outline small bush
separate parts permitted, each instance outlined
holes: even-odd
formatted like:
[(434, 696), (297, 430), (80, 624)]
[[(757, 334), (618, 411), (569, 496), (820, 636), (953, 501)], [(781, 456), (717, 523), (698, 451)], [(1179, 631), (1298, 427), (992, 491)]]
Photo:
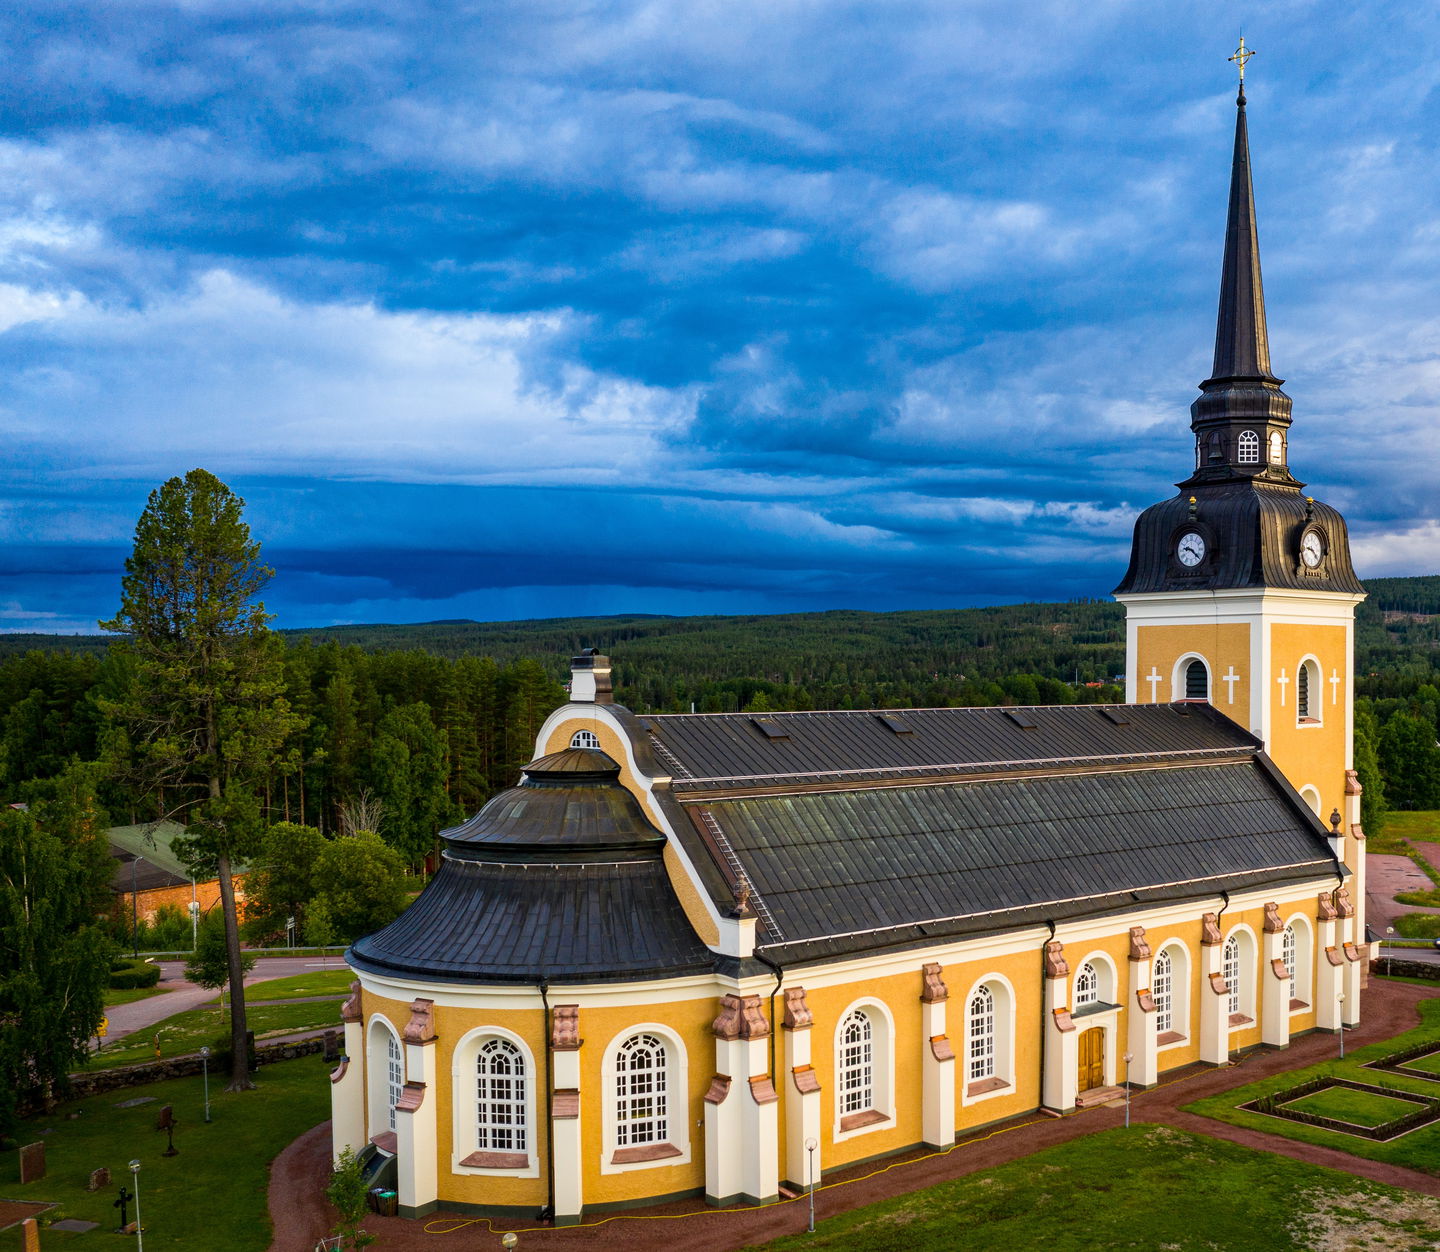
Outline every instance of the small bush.
[(121, 963), (119, 969), (112, 967), (109, 979), (109, 988), (119, 990), (149, 988), (156, 986), (160, 978), (160, 967), (145, 961), (128, 960)]

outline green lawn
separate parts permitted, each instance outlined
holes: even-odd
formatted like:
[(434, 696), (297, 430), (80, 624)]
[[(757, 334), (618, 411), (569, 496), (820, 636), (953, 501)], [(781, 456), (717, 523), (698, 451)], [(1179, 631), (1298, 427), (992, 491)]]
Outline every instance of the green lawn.
[(322, 995), (339, 996), (348, 994), (349, 986), (356, 976), (347, 966), (342, 969), (320, 970), (284, 978), (265, 981), (245, 987), (247, 1000), (260, 1001), (294, 999)]
[(1440, 1048), (1440, 996), (1419, 1002), (1422, 1025), (1387, 1041), (1348, 1051), (1345, 1061), (1334, 1059), (1310, 1067), (1275, 1075), (1238, 1089), (1200, 1100), (1185, 1107), (1188, 1111), (1257, 1130), (1435, 1174), (1440, 1174), (1440, 1123), (1432, 1123), (1385, 1144), (1244, 1110), (1237, 1107), (1266, 1094), (1290, 1089), (1316, 1076), (1331, 1075), (1373, 1085), (1389, 1087), (1434, 1098), (1437, 1084), (1424, 1078), (1362, 1068), (1364, 1064), (1432, 1039)]
[(1406, 1067), (1425, 1071), (1440, 1074), (1440, 1049), (1436, 1052), (1404, 1062)]
[[(43, 1138), (46, 1144), (47, 1178), (21, 1188), (16, 1151), (0, 1153), (0, 1193), (8, 1198), (59, 1202), (48, 1218), (73, 1217), (101, 1223), (101, 1229), (82, 1235), (45, 1231), (43, 1247), (122, 1245), (111, 1233), (118, 1215), (112, 1206), (122, 1180), (129, 1185), (128, 1160), (141, 1160), (140, 1186), (146, 1252), (174, 1249), (234, 1252), (264, 1252), (272, 1238), (265, 1200), (269, 1162), (297, 1136), (329, 1117), (329, 1089), (324, 1062), (317, 1056), (262, 1067), (256, 1076), (257, 1090), (236, 1094), (225, 1093), (222, 1082), (210, 1081), (212, 1123), (204, 1124), (202, 1084), (199, 1077), (123, 1089), (60, 1107), (50, 1116), (31, 1120), (24, 1141)], [(179, 1124), (174, 1137), (179, 1156), (163, 1158), (166, 1136), (154, 1130), (158, 1109), (169, 1103)], [(84, 1190), (91, 1172), (102, 1165), (110, 1169), (113, 1185), (95, 1194)], [(19, 1227), (0, 1234), (0, 1252), (21, 1248)], [(119, 1103), (148, 1095), (155, 1101), (126, 1110)]]
[[(824, 1188), (816, 1194), (817, 1230), (767, 1244), (774, 1250), (839, 1249), (851, 1252), (986, 1252), (1039, 1247), (1051, 1252), (1092, 1252), (1096, 1249), (1189, 1252), (1307, 1252), (1315, 1248), (1382, 1249), (1392, 1252), (1435, 1248), (1440, 1225), (1440, 1200), (1363, 1182), (1342, 1173), (1167, 1128), (1143, 1125), (1099, 1133), (985, 1172), (824, 1220), (829, 1198)], [(1332, 1242), (1335, 1230), (1344, 1226), (1346, 1242)]]
[(1358, 1126), (1373, 1127), (1417, 1111), (1418, 1106), (1407, 1101), (1341, 1087), (1332, 1087), (1285, 1104), (1283, 1109), (1304, 1112), (1351, 1123)]
[[(162, 1056), (174, 1056), (196, 1051), (202, 1046), (213, 1045), (220, 1036), (228, 1032), (229, 1008), (214, 1007), (192, 1010), (177, 1014), (124, 1039), (107, 1045), (91, 1059), (90, 1067), (108, 1067), (154, 1059), (154, 1037), (159, 1035)], [(247, 1010), (247, 1019), (258, 1040), (267, 1035), (339, 1026), (339, 1000), (252, 1007)]]
[(104, 994), (104, 1004), (106, 1008), (113, 1007), (151, 998), (158, 995), (165, 994), (174, 989), (173, 986), (157, 986), (149, 988), (107, 989)]

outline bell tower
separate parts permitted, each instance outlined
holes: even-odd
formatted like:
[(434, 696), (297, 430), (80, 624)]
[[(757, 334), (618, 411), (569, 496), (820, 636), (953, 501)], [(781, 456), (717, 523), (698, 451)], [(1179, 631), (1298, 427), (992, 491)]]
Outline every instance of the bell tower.
[(1291, 400), (1271, 371), (1248, 142), (1242, 42), (1240, 83), (1213, 369), (1191, 409), (1196, 465), (1175, 496), (1145, 509), (1135, 525), (1129, 569), (1114, 595), (1127, 607), (1127, 699), (1138, 703), (1204, 699), (1262, 740), (1271, 759), (1328, 827), (1333, 813), (1341, 815), (1335, 846), (1352, 869), (1361, 870), (1358, 787), (1352, 769), (1353, 611), (1365, 593), (1352, 568), (1345, 521), (1335, 509), (1309, 496), (1291, 470)]

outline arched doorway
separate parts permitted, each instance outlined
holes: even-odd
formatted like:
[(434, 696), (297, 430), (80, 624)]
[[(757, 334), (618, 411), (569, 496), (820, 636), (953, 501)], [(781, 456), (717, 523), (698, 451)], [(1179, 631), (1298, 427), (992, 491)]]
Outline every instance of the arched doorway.
[(1078, 1091), (1082, 1093), (1103, 1086), (1105, 1079), (1105, 1031), (1102, 1026), (1085, 1030), (1080, 1036), (1078, 1042)]

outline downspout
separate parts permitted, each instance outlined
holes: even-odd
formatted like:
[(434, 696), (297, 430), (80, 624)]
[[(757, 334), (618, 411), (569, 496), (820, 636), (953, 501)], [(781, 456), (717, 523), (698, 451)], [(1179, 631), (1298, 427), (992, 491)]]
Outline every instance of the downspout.
[(544, 1027), (543, 1047), (545, 1056), (546, 1088), (545, 1108), (547, 1177), (548, 1195), (547, 1204), (537, 1215), (537, 1220), (553, 1220), (555, 1209), (555, 1175), (553, 1111), (553, 1068), (551, 1011), (548, 1000), (548, 979), (542, 978), (537, 985), (542, 1000)]
[(775, 1014), (775, 998), (783, 984), (784, 972), (781, 966), (767, 958), (757, 950), (751, 954), (774, 973), (776, 981), (769, 996), (770, 1040), (770, 1073), (772, 1082), (779, 1082), (776, 1070), (776, 1040), (777, 1026)]
[(1046, 1018), (1046, 980), (1045, 955), (1048, 944), (1055, 939), (1056, 925), (1053, 919), (1045, 919), (1049, 930), (1048, 937), (1042, 942), (1041, 957), (1041, 973), (1040, 984), (1041, 998), (1040, 1029), (1040, 1070), (1041, 1106), (1044, 1107), (1044, 1078), (1046, 1071), (1046, 1058), (1049, 1034)]

